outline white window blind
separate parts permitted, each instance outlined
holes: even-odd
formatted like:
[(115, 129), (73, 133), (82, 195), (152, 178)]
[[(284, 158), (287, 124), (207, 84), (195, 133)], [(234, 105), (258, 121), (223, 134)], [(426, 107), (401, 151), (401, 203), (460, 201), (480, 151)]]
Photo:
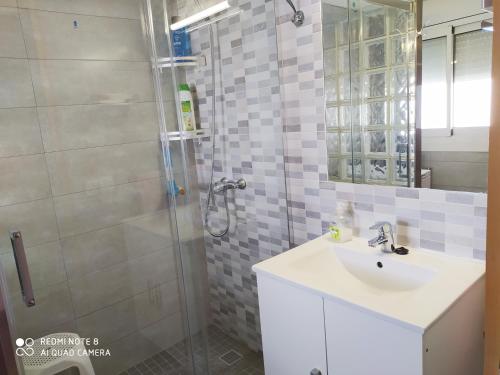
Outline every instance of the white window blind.
[(447, 128), (447, 41), (446, 37), (442, 37), (423, 41), (422, 58), (422, 127), (424, 129)]
[(481, 127), (490, 125), (491, 93), (492, 45), (492, 33), (480, 30), (460, 34), (456, 35), (455, 40), (454, 96), (454, 104), (453, 121), (454, 127)]

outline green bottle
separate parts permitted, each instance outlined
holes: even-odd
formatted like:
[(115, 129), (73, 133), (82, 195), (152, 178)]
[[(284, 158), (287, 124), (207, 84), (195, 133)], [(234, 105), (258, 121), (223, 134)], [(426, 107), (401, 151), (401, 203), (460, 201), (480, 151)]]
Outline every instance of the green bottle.
[(181, 111), (183, 127), (183, 131), (194, 131), (196, 127), (194, 108), (193, 98), (188, 84), (179, 84), (179, 94), (181, 106)]

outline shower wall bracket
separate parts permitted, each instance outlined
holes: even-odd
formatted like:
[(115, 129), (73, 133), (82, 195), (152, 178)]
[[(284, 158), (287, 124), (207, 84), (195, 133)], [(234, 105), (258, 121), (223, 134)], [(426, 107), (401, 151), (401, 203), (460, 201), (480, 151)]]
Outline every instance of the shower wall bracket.
[(177, 67), (197, 67), (206, 66), (206, 57), (203, 55), (196, 56), (178, 56), (173, 58), (169, 57), (159, 58), (155, 65), (159, 68), (171, 68), (172, 66)]
[(201, 140), (206, 138), (206, 139), (210, 138), (210, 133), (209, 129), (197, 129), (193, 131), (183, 131), (179, 132), (179, 131), (163, 133), (161, 135), (161, 141), (173, 141), (184, 140), (197, 139)]

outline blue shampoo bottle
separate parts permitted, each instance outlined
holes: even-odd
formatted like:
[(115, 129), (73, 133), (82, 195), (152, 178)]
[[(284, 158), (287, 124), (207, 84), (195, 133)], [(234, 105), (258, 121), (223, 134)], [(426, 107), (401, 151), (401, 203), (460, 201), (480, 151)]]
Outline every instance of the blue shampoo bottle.
[[(188, 56), (192, 56), (191, 40), (189, 33), (186, 28), (182, 28), (172, 32), (172, 38), (174, 54), (177, 57)], [(177, 16), (173, 16), (171, 20), (172, 24), (177, 22), (181, 19)]]

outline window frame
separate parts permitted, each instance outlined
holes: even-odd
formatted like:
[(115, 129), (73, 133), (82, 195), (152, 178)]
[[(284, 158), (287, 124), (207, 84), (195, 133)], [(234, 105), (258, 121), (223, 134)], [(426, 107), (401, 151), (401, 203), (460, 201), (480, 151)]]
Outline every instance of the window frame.
[[(445, 37), (446, 39), (446, 58), (447, 62), (446, 67), (447, 97), (446, 120), (446, 128), (432, 128), (426, 129), (422, 128), (422, 132), (427, 136), (448, 137), (453, 136), (454, 128), (453, 114), (454, 112), (454, 105), (453, 94), (454, 90), (455, 50), (455, 36), (474, 31), (481, 30), (481, 22), (485, 20), (492, 20), (492, 13), (484, 13), (459, 19), (436, 25), (424, 27), (422, 33), (422, 41)], [(486, 128), (485, 126), (475, 128)]]

